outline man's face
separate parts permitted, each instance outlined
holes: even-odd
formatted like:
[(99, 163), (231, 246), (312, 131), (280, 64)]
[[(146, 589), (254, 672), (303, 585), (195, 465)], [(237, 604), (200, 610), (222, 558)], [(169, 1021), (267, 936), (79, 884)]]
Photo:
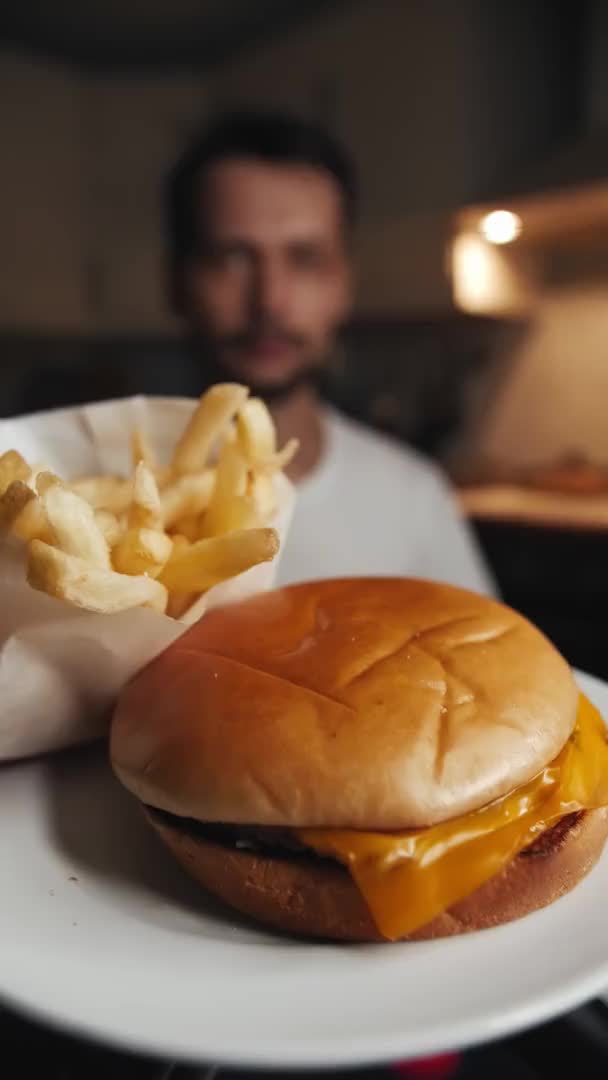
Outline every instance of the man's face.
[(307, 376), (326, 354), (350, 303), (350, 275), (340, 190), (331, 176), (309, 166), (276, 165), (246, 158), (221, 161), (212, 166), (201, 183), (198, 207), (199, 253), (183, 270), (183, 311), (193, 330), (209, 344), (215, 361), (227, 377), (242, 381), (264, 394), (281, 394)]

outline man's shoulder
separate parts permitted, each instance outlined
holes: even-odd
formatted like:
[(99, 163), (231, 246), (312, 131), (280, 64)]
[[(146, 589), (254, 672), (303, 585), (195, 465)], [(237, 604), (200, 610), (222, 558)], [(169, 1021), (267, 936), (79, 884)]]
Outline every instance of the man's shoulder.
[(326, 414), (335, 439), (340, 442), (344, 451), (350, 455), (365, 455), (366, 464), (384, 468), (390, 472), (407, 473), (412, 480), (437, 484), (443, 481), (443, 473), (439, 465), (432, 459), (416, 449), (400, 442), (395, 438), (374, 429), (336, 410), (329, 409)]

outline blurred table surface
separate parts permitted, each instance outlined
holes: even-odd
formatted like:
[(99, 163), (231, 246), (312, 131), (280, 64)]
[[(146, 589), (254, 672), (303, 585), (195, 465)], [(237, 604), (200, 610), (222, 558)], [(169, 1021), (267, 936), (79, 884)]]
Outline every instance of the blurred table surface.
[(508, 484), (496, 484), (477, 487), (464, 487), (459, 493), (459, 500), (464, 512), (479, 522), (567, 530), (603, 531), (608, 536), (608, 491), (594, 492), (568, 492), (545, 490)]

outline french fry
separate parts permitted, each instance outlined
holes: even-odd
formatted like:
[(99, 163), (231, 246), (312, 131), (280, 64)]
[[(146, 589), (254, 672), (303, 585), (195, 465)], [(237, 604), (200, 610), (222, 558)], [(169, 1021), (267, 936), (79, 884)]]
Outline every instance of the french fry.
[(21, 481), (14, 481), (0, 499), (0, 523), (4, 528), (9, 530), (17, 537), (25, 541), (36, 539), (52, 542), (54, 537), (41, 501), (29, 486)]
[(237, 427), (240, 446), (249, 465), (257, 471), (276, 472), (286, 467), (294, 457), (299, 447), (299, 441), (293, 438), (288, 441), (282, 450), (278, 451), (276, 445), (276, 430), (270, 413), (264, 402), (258, 398), (249, 398), (240, 409), (237, 419)]
[(176, 532), (175, 536), (172, 537), (173, 542), (173, 546), (170, 557), (167, 558), (172, 563), (189, 548), (190, 542), (187, 537), (181, 536), (180, 532)]
[(56, 484), (61, 486), (65, 486), (60, 478), (53, 473), (47, 470), (37, 472), (34, 483), (35, 490), (40, 496), (44, 495), (49, 488)]
[(30, 502), (36, 500), (36, 493), (23, 480), (14, 480), (0, 497), (0, 527), (5, 530), (11, 530), (15, 521)]
[(172, 537), (172, 550), (168, 561), (173, 562), (187, 551), (191, 545), (189, 540), (185, 536), (178, 533)]
[(173, 472), (170, 466), (160, 466), (155, 451), (146, 434), (139, 428), (134, 428), (131, 439), (131, 455), (134, 468), (142, 461), (154, 476), (160, 490), (173, 480)]
[(174, 473), (171, 466), (158, 466), (153, 471), (159, 490), (160, 492), (167, 487), (174, 479)]
[(238, 384), (219, 384), (210, 388), (201, 398), (197, 407), (175, 449), (172, 460), (172, 467), (177, 474), (196, 473), (206, 466), (212, 449), (216, 441), (233, 419), (248, 397), (248, 389)]
[(94, 512), (95, 514), (95, 520), (103, 535), (110, 549), (116, 545), (125, 531), (125, 527), (121, 521), (115, 515), (109, 511), (103, 510), (98, 510)]
[(216, 479), (211, 506), (215, 500), (219, 501), (224, 497), (246, 494), (249, 474), (249, 468), (238, 444), (226, 443), (223, 447), (216, 467)]
[(161, 466), (144, 431), (135, 429), (130, 444), (134, 470), (130, 480), (115, 476), (82, 476), (67, 484), (42, 464), (32, 469), (17, 450), (0, 454), (0, 529), (28, 542), (28, 581), (34, 587), (92, 612), (109, 613), (147, 605), (190, 623), (204, 612), (208, 588), (274, 557), (278, 549), (277, 533), (266, 526), (276, 511), (275, 473), (290, 461), (298, 445), (295, 439), (277, 451), (274, 422), (262, 400), (248, 398), (248, 389), (238, 384), (221, 384), (204, 394), (177, 444), (170, 466)]
[(218, 439), (218, 444), (219, 452), (225, 444), (238, 444), (239, 438), (236, 420), (232, 420), (226, 427), (224, 431), (220, 435)]
[(36, 539), (51, 543), (54, 536), (40, 500), (36, 499), (31, 501), (13, 523), (12, 531), (14, 535), (25, 541), (30, 541)]
[(103, 534), (96, 521), (93, 508), (83, 499), (72, 491), (56, 484), (50, 486), (41, 498), (42, 505), (59, 549), (65, 553), (78, 557), (93, 567), (110, 570), (110, 558), (108, 546)]
[(216, 478), (212, 497), (208, 508), (204, 515), (203, 523), (204, 535), (208, 537), (222, 534), (246, 526), (240, 523), (244, 517), (250, 516), (247, 504), (242, 498), (246, 496), (249, 473), (249, 468), (238, 443), (227, 442), (222, 446), (216, 469)]
[(155, 579), (145, 576), (130, 576), (92, 566), (86, 561), (43, 542), (34, 539), (29, 546), (27, 580), (32, 587), (88, 611), (103, 614), (113, 614), (141, 606), (150, 607), (159, 612), (165, 612), (167, 601), (166, 589)]
[(98, 476), (96, 477), (82, 477), (70, 483), (70, 489), (87, 501), (93, 508), (107, 510), (117, 515), (124, 513), (128, 510), (132, 500), (133, 488), (133, 481), (113, 476)]
[(188, 515), (178, 520), (175, 525), (176, 531), (189, 541), (190, 544), (200, 539), (203, 534), (203, 530), (200, 515)]
[(277, 501), (274, 480), (272, 476), (267, 473), (252, 472), (249, 478), (247, 494), (255, 510), (255, 515), (260, 523), (268, 522), (276, 511)]
[(145, 528), (130, 528), (117, 543), (112, 553), (112, 563), (115, 570), (121, 573), (131, 575), (146, 574), (156, 578), (167, 562), (171, 554), (173, 545), (171, 538), (162, 532)]
[(276, 531), (270, 528), (240, 530), (220, 537), (201, 540), (191, 545), (185, 553), (166, 565), (159, 579), (171, 592), (192, 593), (201, 593), (222, 581), (239, 574), (259, 563), (272, 560), (278, 551), (279, 543)]
[(30, 475), (25, 482), (32, 490), (36, 494), (38, 494), (37, 483), (39, 476), (50, 471), (47, 465), (38, 464), (31, 467)]
[(131, 438), (131, 450), (133, 466), (135, 467), (142, 461), (152, 473), (156, 473), (158, 466), (156, 455), (146, 435), (141, 428), (138, 427), (133, 430)]
[(207, 538), (223, 536), (235, 531), (256, 528), (263, 524), (264, 520), (259, 513), (255, 499), (250, 495), (239, 495), (224, 500), (214, 508), (213, 515), (203, 514), (198, 524), (198, 535), (202, 538)]
[(15, 450), (9, 450), (0, 455), (0, 494), (3, 494), (14, 481), (18, 481), (27, 482), (31, 475), (31, 468), (19, 452)]
[(222, 535), (241, 529), (256, 528), (268, 522), (277, 508), (274, 481), (270, 472), (261, 472), (248, 465), (240, 441), (236, 445), (224, 444), (218, 462), (215, 488), (210, 505), (202, 520), (202, 536), (209, 537)]
[(174, 613), (173, 617), (178, 619), (186, 625), (191, 625), (200, 620), (205, 613), (208, 607), (208, 594), (192, 594), (188, 596), (174, 593), (171, 598), (177, 601), (173, 606)]
[(160, 495), (154, 475), (144, 462), (140, 462), (136, 467), (133, 480), (133, 489), (132, 502), (128, 512), (128, 523), (131, 528), (139, 528), (160, 529), (162, 521)]
[(299, 440), (296, 438), (290, 438), (283, 448), (267, 459), (258, 463), (256, 467), (260, 472), (266, 472), (275, 473), (284, 469), (289, 465), (295, 456), (299, 448)]
[(260, 398), (249, 398), (244, 403), (237, 416), (237, 428), (239, 441), (246, 460), (253, 468), (259, 462), (272, 458), (276, 451), (276, 434), (274, 424), (268, 408)]
[(185, 614), (202, 598), (197, 593), (183, 593), (171, 592), (169, 596), (166, 612), (166, 614), (175, 619), (182, 619)]
[(215, 482), (215, 470), (208, 468), (200, 473), (182, 476), (167, 486), (161, 493), (160, 499), (161, 505), (161, 518), (165, 529), (170, 529), (180, 519), (193, 515), (198, 515), (207, 509), (212, 498)]
[[(167, 608), (167, 613), (170, 617), (178, 619), (182, 617), (186, 611), (192, 608), (199, 597), (198, 593), (183, 593), (174, 591), (169, 593), (169, 598)], [(178, 560), (191, 546), (190, 542), (184, 535), (176, 534), (173, 538), (173, 546), (169, 562), (169, 564)]]

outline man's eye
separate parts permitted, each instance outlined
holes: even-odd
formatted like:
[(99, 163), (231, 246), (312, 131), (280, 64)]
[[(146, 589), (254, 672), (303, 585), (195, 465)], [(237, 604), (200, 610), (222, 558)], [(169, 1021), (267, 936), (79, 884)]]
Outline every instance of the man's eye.
[(248, 254), (244, 249), (236, 248), (226, 252), (225, 257), (226, 262), (231, 265), (244, 263), (248, 261)]
[(238, 269), (247, 265), (249, 258), (247, 251), (243, 248), (239, 247), (233, 247), (229, 248), (219, 249), (212, 253), (212, 261), (215, 266), (221, 269)]
[(299, 269), (306, 270), (317, 270), (323, 267), (325, 260), (322, 252), (317, 249), (311, 248), (299, 248), (292, 251), (291, 256), (293, 265)]

